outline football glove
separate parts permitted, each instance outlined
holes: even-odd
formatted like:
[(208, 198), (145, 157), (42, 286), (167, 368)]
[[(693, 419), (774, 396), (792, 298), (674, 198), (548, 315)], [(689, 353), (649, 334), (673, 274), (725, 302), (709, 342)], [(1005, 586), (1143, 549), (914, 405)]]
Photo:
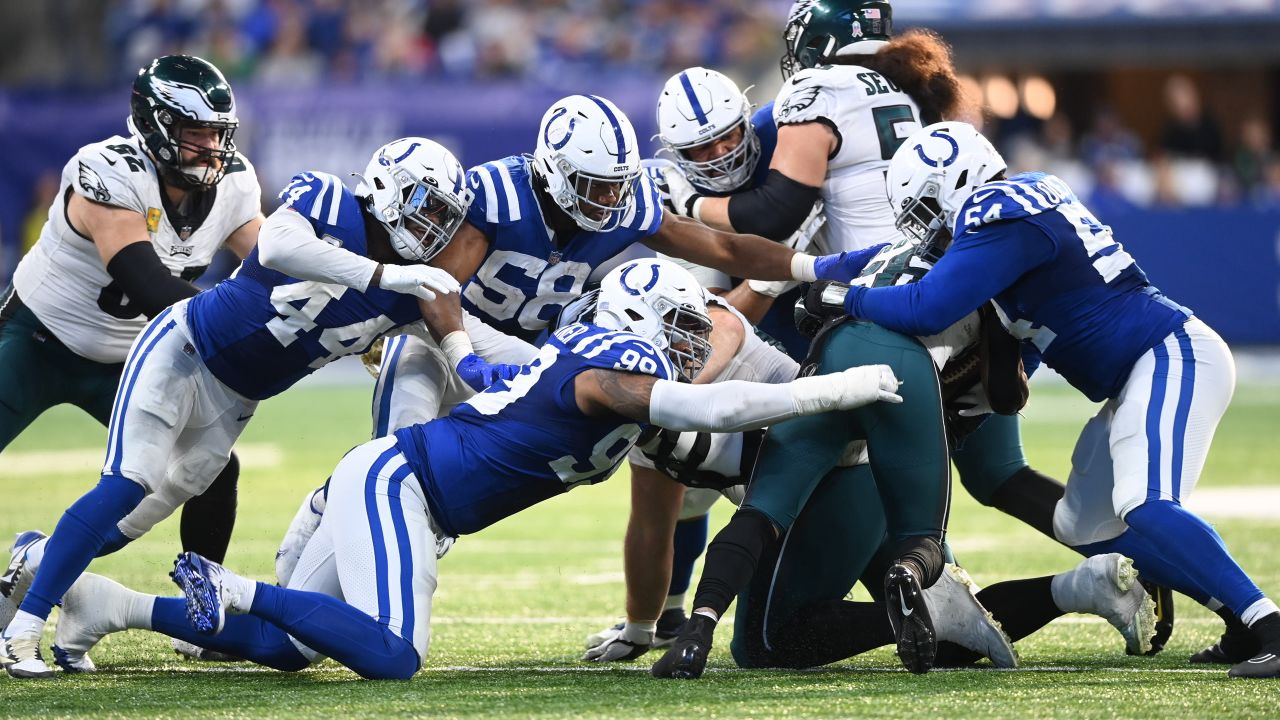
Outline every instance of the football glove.
[(669, 207), (679, 215), (697, 219), (695, 205), (703, 197), (687, 179), (676, 165), (671, 161), (659, 158), (645, 161), (646, 169), (650, 174)]
[(711, 649), (716, 621), (695, 612), (689, 619), (680, 635), (672, 646), (651, 668), (651, 674), (656, 678), (685, 679), (699, 679), (704, 672), (708, 656)]
[(383, 289), (403, 294), (413, 295), (427, 301), (432, 301), (440, 294), (448, 294), (461, 291), (457, 280), (448, 272), (439, 268), (423, 265), (383, 265), (378, 286)]
[(850, 251), (816, 257), (814, 264), (814, 272), (818, 280), (832, 280), (844, 283), (848, 283), (858, 276), (868, 263), (888, 243), (882, 243), (860, 250)]
[(519, 374), (521, 366), (508, 364), (490, 364), (474, 353), (464, 356), (455, 369), (459, 377), (470, 387), (477, 392), (482, 392), (496, 381), (501, 380), (511, 380)]
[(600, 662), (631, 661), (646, 653), (652, 646), (656, 630), (656, 623), (638, 623), (626, 622), (621, 629), (612, 628), (592, 636), (587, 640), (597, 640), (596, 644), (588, 647), (582, 658), (583, 661)]
[(868, 365), (854, 367), (835, 373), (799, 378), (790, 383), (793, 401), (798, 415), (808, 415), (831, 411), (853, 409), (876, 402), (902, 403), (902, 397), (895, 393), (901, 383), (888, 365)]

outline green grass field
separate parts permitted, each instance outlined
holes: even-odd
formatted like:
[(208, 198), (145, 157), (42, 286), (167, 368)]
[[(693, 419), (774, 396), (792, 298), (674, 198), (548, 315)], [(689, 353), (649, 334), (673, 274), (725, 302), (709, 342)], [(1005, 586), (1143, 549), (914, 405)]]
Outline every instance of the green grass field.
[[(622, 610), (621, 540), (628, 508), (625, 476), (575, 491), (460, 541), (441, 563), (430, 656), (423, 671), (408, 683), (362, 681), (332, 662), (293, 675), (242, 665), (209, 665), (178, 660), (165, 637), (137, 631), (109, 637), (94, 652), (99, 674), (20, 683), (0, 676), (0, 716), (182, 717), (429, 716), (740, 718), (812, 717), (1265, 718), (1279, 715), (1280, 681), (1228, 681), (1224, 671), (1186, 664), (1187, 656), (1217, 638), (1218, 618), (1180, 597), (1175, 635), (1164, 653), (1154, 658), (1126, 658), (1120, 636), (1101, 620), (1070, 615), (1018, 644), (1023, 668), (1017, 671), (967, 670), (909, 676), (888, 648), (812, 672), (739, 671), (727, 653), (730, 628), (722, 629), (708, 675), (698, 683), (658, 682), (646, 674), (654, 653), (635, 664), (601, 668), (578, 662), (584, 636), (613, 622)], [(239, 446), (246, 466), (241, 478), (240, 514), (227, 565), (259, 579), (272, 580), (274, 551), (303, 493), (321, 482), (344, 451), (367, 436), (368, 387), (300, 388), (262, 406)], [(1247, 571), (1269, 592), (1280, 593), (1280, 508), (1273, 469), (1280, 464), (1280, 385), (1242, 386), (1218, 434), (1201, 486), (1206, 498), (1234, 487), (1244, 494), (1245, 515), (1209, 515)], [(0, 457), (0, 538), (32, 526), (50, 530), (62, 511), (95, 481), (106, 431), (74, 409), (49, 412)], [(1071, 567), (1079, 558), (1022, 525), (965, 497), (957, 484), (950, 539), (978, 583), (1051, 573)], [(1038, 468), (1063, 479), (1076, 434), (1092, 407), (1065, 388), (1037, 386), (1024, 426), (1028, 456)], [(178, 546), (175, 518), (119, 554), (96, 561), (91, 569), (142, 591), (173, 594), (166, 575)], [(723, 502), (713, 514), (713, 532), (730, 514)]]

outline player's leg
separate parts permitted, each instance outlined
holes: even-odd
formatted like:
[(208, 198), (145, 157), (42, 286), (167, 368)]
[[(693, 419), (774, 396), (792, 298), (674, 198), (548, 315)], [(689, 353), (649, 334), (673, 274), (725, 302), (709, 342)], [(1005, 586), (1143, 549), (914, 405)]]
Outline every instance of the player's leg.
[(984, 505), (996, 508), (1053, 538), (1052, 521), (1054, 508), (1065, 492), (1062, 484), (1030, 467), (1023, 452), (1019, 416), (988, 415), (979, 428), (965, 438), (952, 455), (961, 482), (971, 496)]
[(68, 399), (68, 383), (76, 368), (70, 367), (78, 357), (59, 342), (18, 298), (12, 286), (0, 298), (0, 452), (45, 410)]
[(7, 668), (11, 675), (22, 677), (45, 677), (51, 673), (38, 656), (40, 632), (49, 612), (102, 547), (118, 522), (137, 506), (147, 491), (161, 484), (170, 450), (192, 410), (196, 390), (194, 378), (196, 359), (182, 350), (188, 341), (182, 332), (177, 332), (171, 309), (163, 312), (146, 329), (135, 342), (116, 396), (116, 407), (108, 433), (108, 450), (100, 482), (65, 512), (47, 543), (38, 571), (15, 616), (3, 633), (12, 662)]

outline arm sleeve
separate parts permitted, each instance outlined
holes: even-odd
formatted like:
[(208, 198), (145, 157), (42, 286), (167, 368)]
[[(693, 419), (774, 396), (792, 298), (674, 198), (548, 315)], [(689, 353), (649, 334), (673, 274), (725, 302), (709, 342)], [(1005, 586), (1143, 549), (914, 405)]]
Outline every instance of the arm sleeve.
[(366, 290), (378, 264), (370, 259), (332, 245), (317, 237), (314, 229), (305, 217), (288, 207), (281, 207), (268, 217), (260, 232), (258, 243), (259, 261), (263, 266), (299, 279), (340, 284), (362, 292)]
[(133, 307), (138, 309), (149, 318), (153, 318), (165, 308), (180, 300), (196, 295), (200, 291), (193, 284), (172, 275), (157, 255), (149, 239), (129, 244), (117, 251), (106, 267), (107, 272), (121, 288)]
[(740, 381), (726, 381), (703, 385), (693, 385), (661, 379), (654, 384), (650, 400), (650, 419), (652, 423), (664, 428), (680, 431), (719, 432), (737, 432), (761, 428), (798, 415), (790, 384), (771, 384)]
[(853, 298), (852, 315), (894, 331), (917, 336), (938, 334), (1010, 286), (1023, 274), (1053, 257), (1055, 250), (1052, 240), (1032, 223), (1009, 222), (964, 232), (951, 246), (933, 268), (919, 282), (884, 288), (852, 288)]
[(733, 227), (738, 233), (759, 235), (777, 241), (785, 240), (801, 227), (820, 197), (820, 188), (809, 186), (791, 179), (778, 170), (770, 169), (764, 182), (754, 189), (731, 196), (728, 202), (728, 216)]

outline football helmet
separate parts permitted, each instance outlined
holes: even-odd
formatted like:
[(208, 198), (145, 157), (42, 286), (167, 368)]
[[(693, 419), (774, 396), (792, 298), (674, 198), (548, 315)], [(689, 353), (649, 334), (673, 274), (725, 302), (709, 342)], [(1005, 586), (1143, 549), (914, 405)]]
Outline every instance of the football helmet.
[(888, 0), (796, 0), (789, 11), (784, 33), (785, 52), (780, 64), (784, 80), (802, 69), (814, 67), (838, 56), (874, 54), (887, 45), (892, 33), (892, 8)]
[[(224, 76), (212, 63), (194, 56), (171, 55), (158, 58), (139, 71), (133, 82), (128, 125), (130, 132), (141, 140), (166, 182), (185, 189), (204, 189), (216, 185), (224, 175), (236, 152), (233, 137), (238, 125), (234, 95)], [(213, 147), (193, 141), (189, 130), (214, 129), (217, 140)], [(195, 153), (195, 159), (184, 161), (182, 150)]]
[(612, 102), (594, 95), (572, 95), (559, 100), (548, 109), (541, 120), (533, 162), (533, 172), (544, 184), (554, 202), (573, 218), (579, 227), (588, 231), (604, 232), (619, 227), (634, 206), (636, 187), (641, 171), (637, 137), (630, 121)]
[(896, 216), (896, 227), (905, 234), (919, 241), (922, 247), (934, 246), (934, 237), (944, 230), (950, 233), (955, 225), (956, 215), (968, 197), (980, 186), (994, 178), (1007, 167), (1005, 161), (992, 145), (972, 124), (956, 121), (947, 121), (927, 126), (908, 136), (892, 157), (886, 176), (888, 195)]
[[(715, 192), (730, 193), (743, 187), (753, 175), (760, 156), (760, 141), (751, 122), (752, 106), (745, 95), (731, 79), (717, 71), (694, 66), (673, 76), (665, 84), (657, 106), (659, 140), (689, 181), (700, 188)], [(736, 145), (718, 157), (695, 161), (690, 155), (691, 151), (729, 139), (736, 134), (741, 138)]]
[(387, 228), (394, 251), (407, 260), (426, 262), (443, 250), (465, 218), (473, 196), (472, 191), (466, 187), (464, 169), (452, 153), (437, 142), (421, 137), (408, 137), (393, 141), (379, 148), (373, 155), (355, 192), (365, 200), (372, 215)]
[(712, 349), (708, 339), (712, 328), (707, 311), (705, 291), (688, 271), (671, 261), (652, 258), (627, 262), (611, 271), (603, 278), (597, 296), (594, 323), (605, 328), (630, 332), (647, 340), (659, 349), (665, 351), (677, 370), (681, 380), (692, 381), (704, 368)]

